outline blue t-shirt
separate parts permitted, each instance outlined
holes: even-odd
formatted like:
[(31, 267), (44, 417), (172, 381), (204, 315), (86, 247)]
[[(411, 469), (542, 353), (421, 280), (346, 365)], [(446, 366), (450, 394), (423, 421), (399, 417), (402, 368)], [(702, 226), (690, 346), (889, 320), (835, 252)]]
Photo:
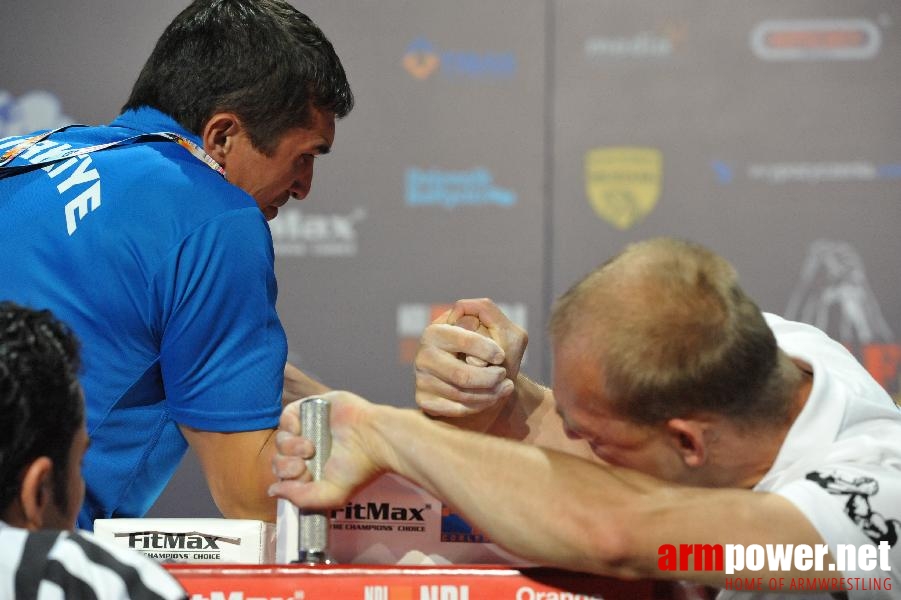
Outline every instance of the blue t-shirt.
[[(81, 342), (87, 425), (91, 443), (82, 468), (88, 492), (77, 525), (92, 530), (94, 518), (143, 516), (165, 486), (188, 446), (177, 424), (214, 432), (252, 431), (277, 426), (288, 341), (275, 310), (277, 292), (271, 232), (254, 199), (179, 145), (165, 140), (124, 144), (0, 180), (0, 297), (36, 308), (48, 308), (71, 326)], [(71, 128), (55, 134), (14, 161), (13, 166), (39, 161), (41, 155), (67, 144), (75, 148), (157, 131), (175, 132), (200, 144), (200, 140), (161, 112), (146, 108), (124, 113), (108, 126)], [(9, 139), (0, 141), (0, 155), (11, 145)]]

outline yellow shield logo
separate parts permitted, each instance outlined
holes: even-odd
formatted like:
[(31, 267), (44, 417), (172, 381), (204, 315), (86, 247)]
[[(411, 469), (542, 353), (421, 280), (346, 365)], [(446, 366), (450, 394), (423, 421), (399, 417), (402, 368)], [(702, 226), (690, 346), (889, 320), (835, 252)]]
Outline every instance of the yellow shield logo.
[(621, 230), (629, 229), (651, 212), (656, 204), (660, 193), (662, 178), (662, 156), (659, 150), (653, 148), (631, 147), (613, 147), (592, 149), (585, 156), (585, 177), (586, 195), (595, 212), (603, 219)]

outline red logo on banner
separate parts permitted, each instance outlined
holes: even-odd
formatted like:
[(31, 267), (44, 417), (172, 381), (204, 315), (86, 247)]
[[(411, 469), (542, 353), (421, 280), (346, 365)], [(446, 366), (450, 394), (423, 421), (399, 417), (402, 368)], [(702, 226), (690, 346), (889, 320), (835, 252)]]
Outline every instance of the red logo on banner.
[(867, 19), (809, 19), (807, 20), (775, 20), (765, 21), (757, 25), (751, 35), (751, 45), (756, 55), (763, 60), (776, 61), (847, 60), (860, 60), (871, 59), (878, 53), (881, 43), (881, 34), (879, 28)]

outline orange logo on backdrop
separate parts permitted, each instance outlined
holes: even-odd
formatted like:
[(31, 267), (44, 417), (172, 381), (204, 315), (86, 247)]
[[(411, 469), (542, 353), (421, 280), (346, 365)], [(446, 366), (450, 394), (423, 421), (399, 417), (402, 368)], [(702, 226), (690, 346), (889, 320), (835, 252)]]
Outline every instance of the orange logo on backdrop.
[(403, 66), (409, 73), (418, 79), (423, 80), (429, 77), (440, 65), (440, 59), (437, 55), (420, 53), (408, 53), (403, 58)]
[(439, 54), (435, 52), (431, 44), (426, 39), (418, 39), (409, 45), (403, 58), (402, 63), (405, 69), (413, 76), (418, 79), (423, 80), (429, 77), (439, 68), (441, 61)]

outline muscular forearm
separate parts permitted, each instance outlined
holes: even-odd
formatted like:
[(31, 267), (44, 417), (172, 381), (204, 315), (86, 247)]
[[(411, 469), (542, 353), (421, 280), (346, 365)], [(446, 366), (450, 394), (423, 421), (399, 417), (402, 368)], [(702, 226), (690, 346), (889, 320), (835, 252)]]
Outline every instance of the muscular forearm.
[(328, 392), (330, 388), (318, 381), (313, 379), (292, 364), (286, 362), (284, 373), (284, 383), (282, 401), (284, 406), (297, 399)]
[(437, 420), (462, 429), (523, 441), (531, 441), (533, 428), (539, 421), (538, 416), (547, 412), (548, 408), (553, 413), (553, 398), (550, 390), (533, 382), (521, 373), (517, 377), (512, 395), (500, 400), (494, 405), (478, 412), (462, 416), (445, 416), (431, 417)]
[[(281, 416), (274, 467), (280, 479), (270, 491), (308, 509), (323, 509), (341, 506), (362, 486), (384, 472), (396, 472), (458, 509), (473, 526), (485, 532), (491, 540), (525, 559), (545, 565), (628, 578), (686, 579), (710, 585), (722, 585), (726, 578), (723, 570), (661, 571), (657, 565), (663, 545), (702, 545), (797, 544), (814, 546), (823, 540), (794, 504), (781, 496), (740, 489), (693, 488), (669, 483), (630, 469), (595, 463), (554, 450), (463, 430), (430, 419), (417, 411), (372, 404), (345, 391), (326, 394), (331, 403), (332, 451), (320, 482), (304, 484), (305, 461), (313, 451), (310, 441), (302, 437), (298, 411), (289, 408)], [(754, 571), (754, 577), (792, 576), (789, 571)]]
[(517, 377), (513, 394), (497, 413), (485, 432), (496, 436), (523, 441), (532, 442), (541, 429), (546, 417), (550, 414), (555, 416), (553, 395), (550, 389), (544, 387), (534, 382), (521, 373)]
[(570, 439), (565, 435), (562, 422), (556, 411), (554, 398), (552, 390), (537, 383), (521, 373), (516, 378), (514, 393), (496, 409), (461, 419), (445, 419), (447, 423), (474, 431), (484, 432), (496, 436), (524, 442), (564, 452), (592, 460), (596, 460), (587, 443)]
[[(539, 563), (589, 571), (610, 573), (616, 547), (586, 533), (589, 528), (609, 531), (611, 539), (616, 539), (619, 520), (611, 498), (604, 500), (608, 510), (598, 512), (600, 505), (588, 482), (597, 477), (592, 464), (581, 459), (540, 448), (456, 429), (430, 420), (417, 413), (380, 406), (371, 422), (377, 458), (382, 467), (409, 478), (462, 511), (468, 519), (494, 541), (525, 558)], [(607, 486), (612, 498), (617, 494)]]
[[(544, 565), (627, 578), (687, 579), (708, 585), (722, 586), (726, 577), (723, 571), (661, 571), (657, 565), (662, 544), (728, 544), (817, 544), (823, 541), (797, 508), (781, 496), (736, 489), (712, 490), (671, 485), (633, 470), (597, 464), (560, 452), (452, 428), (432, 421), (414, 412), (380, 406), (367, 426), (373, 449), (370, 455), (382, 469), (399, 473), (460, 510), (468, 521), (496, 543), (527, 560)], [(777, 576), (781, 573), (764, 570), (753, 576)], [(800, 571), (781, 576), (806, 576)]]

